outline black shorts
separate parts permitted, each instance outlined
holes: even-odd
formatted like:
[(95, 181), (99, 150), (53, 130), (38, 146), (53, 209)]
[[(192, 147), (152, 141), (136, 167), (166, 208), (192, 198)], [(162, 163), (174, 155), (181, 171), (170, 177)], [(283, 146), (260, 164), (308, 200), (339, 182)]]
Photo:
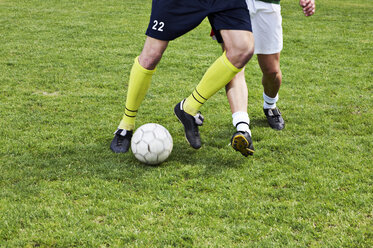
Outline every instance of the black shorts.
[(217, 31), (224, 29), (231, 30), (245, 30), (252, 31), (249, 11), (247, 7), (246, 1), (242, 0), (152, 0), (152, 10), (149, 24), (146, 35), (156, 39), (169, 41), (183, 35), (196, 27), (207, 17), (214, 28)]

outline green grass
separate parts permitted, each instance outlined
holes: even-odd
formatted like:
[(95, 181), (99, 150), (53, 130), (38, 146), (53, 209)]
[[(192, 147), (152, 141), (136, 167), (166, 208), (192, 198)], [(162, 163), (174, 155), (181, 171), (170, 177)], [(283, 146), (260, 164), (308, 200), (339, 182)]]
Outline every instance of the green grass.
[(109, 149), (109, 143), (123, 113), (128, 75), (134, 58), (141, 51), (152, 1), (127, 0), (123, 1), (33, 0), (0, 0), (0, 247), (373, 247), (373, 241), (373, 169), (372, 153), (373, 131), (373, 71), (372, 66), (373, 48), (373, 1), (318, 0), (316, 16), (304, 18), (296, 1), (283, 1), (284, 48), (281, 62), (284, 78), (279, 104), (286, 121), (286, 128), (279, 133), (268, 128), (262, 110), (261, 74), (255, 58), (247, 66), (246, 75), (249, 91), (249, 111), (256, 154), (246, 159), (228, 146), (233, 129), (229, 107), (224, 91), (219, 92), (201, 108), (206, 120), (201, 130), (203, 146), (198, 152), (189, 148), (183, 137), (183, 130), (172, 113), (173, 106), (190, 93), (208, 67), (221, 54), (219, 46), (208, 37), (209, 25), (206, 20), (195, 30), (171, 43), (159, 66), (146, 99), (140, 109), (137, 125), (154, 122), (164, 125), (174, 138), (174, 151), (166, 162), (156, 167), (142, 165), (130, 154), (113, 154)]

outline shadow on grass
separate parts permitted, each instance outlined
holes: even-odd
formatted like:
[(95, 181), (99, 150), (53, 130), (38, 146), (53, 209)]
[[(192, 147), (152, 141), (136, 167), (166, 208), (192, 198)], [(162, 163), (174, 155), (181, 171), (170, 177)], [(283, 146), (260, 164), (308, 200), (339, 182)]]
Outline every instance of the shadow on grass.
[(254, 118), (251, 118), (250, 121), (250, 127), (251, 129), (255, 129), (255, 127), (269, 127), (268, 123), (265, 117), (258, 117)]
[[(5, 166), (8, 168), (11, 175), (8, 179), (16, 185), (21, 191), (34, 189), (30, 185), (37, 185), (41, 182), (48, 181), (78, 181), (84, 179), (92, 179), (97, 178), (110, 181), (118, 181), (129, 187), (140, 189), (149, 185), (143, 181), (147, 181), (149, 177), (156, 178), (160, 175), (167, 175), (166, 177), (170, 178), (186, 171), (195, 171), (197, 176), (202, 180), (207, 177), (217, 177), (228, 169), (237, 168), (244, 166), (248, 166), (251, 160), (244, 157), (225, 144), (225, 140), (222, 141), (206, 138), (203, 146), (198, 150), (191, 149), (184, 139), (176, 140), (171, 156), (163, 163), (156, 166), (146, 165), (138, 161), (131, 152), (124, 154), (115, 154), (110, 150), (109, 146), (111, 138), (101, 137), (95, 140), (90, 140), (90, 143), (72, 143), (48, 145), (38, 147), (38, 149), (26, 151), (19, 151), (14, 154), (8, 156), (14, 158), (8, 160)], [(216, 146), (214, 142), (225, 145)], [(35, 186), (35, 190), (41, 190)]]
[(185, 142), (175, 142), (173, 152), (168, 161), (182, 165), (188, 166), (192, 166), (203, 167), (207, 170), (215, 171), (218, 172), (227, 168), (236, 168), (241, 166), (247, 163), (247, 159), (237, 152), (224, 140), (216, 141), (218, 140), (210, 139), (206, 138), (205, 141), (200, 149), (196, 150), (192, 148)]

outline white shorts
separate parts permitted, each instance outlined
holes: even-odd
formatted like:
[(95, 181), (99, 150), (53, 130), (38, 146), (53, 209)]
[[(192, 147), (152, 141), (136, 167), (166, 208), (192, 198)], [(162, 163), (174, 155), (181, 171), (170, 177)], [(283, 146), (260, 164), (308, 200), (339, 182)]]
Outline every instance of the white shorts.
[(281, 11), (281, 7), (279, 4), (275, 4), (254, 0), (246, 0), (250, 13), (251, 20), (253, 33), (255, 41), (255, 47), (254, 54), (274, 54), (278, 53), (282, 50), (283, 46), (282, 20)]

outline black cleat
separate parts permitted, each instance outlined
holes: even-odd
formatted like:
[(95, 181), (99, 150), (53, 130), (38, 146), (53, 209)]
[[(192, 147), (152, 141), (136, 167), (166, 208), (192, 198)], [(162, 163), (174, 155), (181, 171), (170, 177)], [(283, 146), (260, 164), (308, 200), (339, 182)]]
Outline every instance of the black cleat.
[(185, 136), (189, 144), (195, 149), (199, 149), (201, 146), (201, 141), (198, 126), (202, 126), (203, 122), (203, 116), (199, 113), (195, 116), (193, 116), (185, 112), (181, 107), (184, 101), (182, 101), (175, 106), (174, 111), (175, 114), (179, 120), (183, 125), (184, 126)]
[(121, 129), (119, 129), (114, 133), (115, 135), (110, 146), (111, 150), (115, 153), (126, 153), (129, 149), (131, 142), (133, 131), (129, 131)]
[(239, 132), (234, 133), (231, 140), (231, 144), (234, 150), (239, 151), (242, 155), (246, 157), (249, 155), (253, 155), (254, 151), (254, 147), (253, 146), (251, 137), (249, 133), (247, 132), (237, 131)]
[(285, 127), (285, 123), (283, 118), (282, 117), (281, 113), (277, 107), (273, 109), (263, 109), (264, 112), (267, 118), (270, 127), (276, 130), (281, 130)]

